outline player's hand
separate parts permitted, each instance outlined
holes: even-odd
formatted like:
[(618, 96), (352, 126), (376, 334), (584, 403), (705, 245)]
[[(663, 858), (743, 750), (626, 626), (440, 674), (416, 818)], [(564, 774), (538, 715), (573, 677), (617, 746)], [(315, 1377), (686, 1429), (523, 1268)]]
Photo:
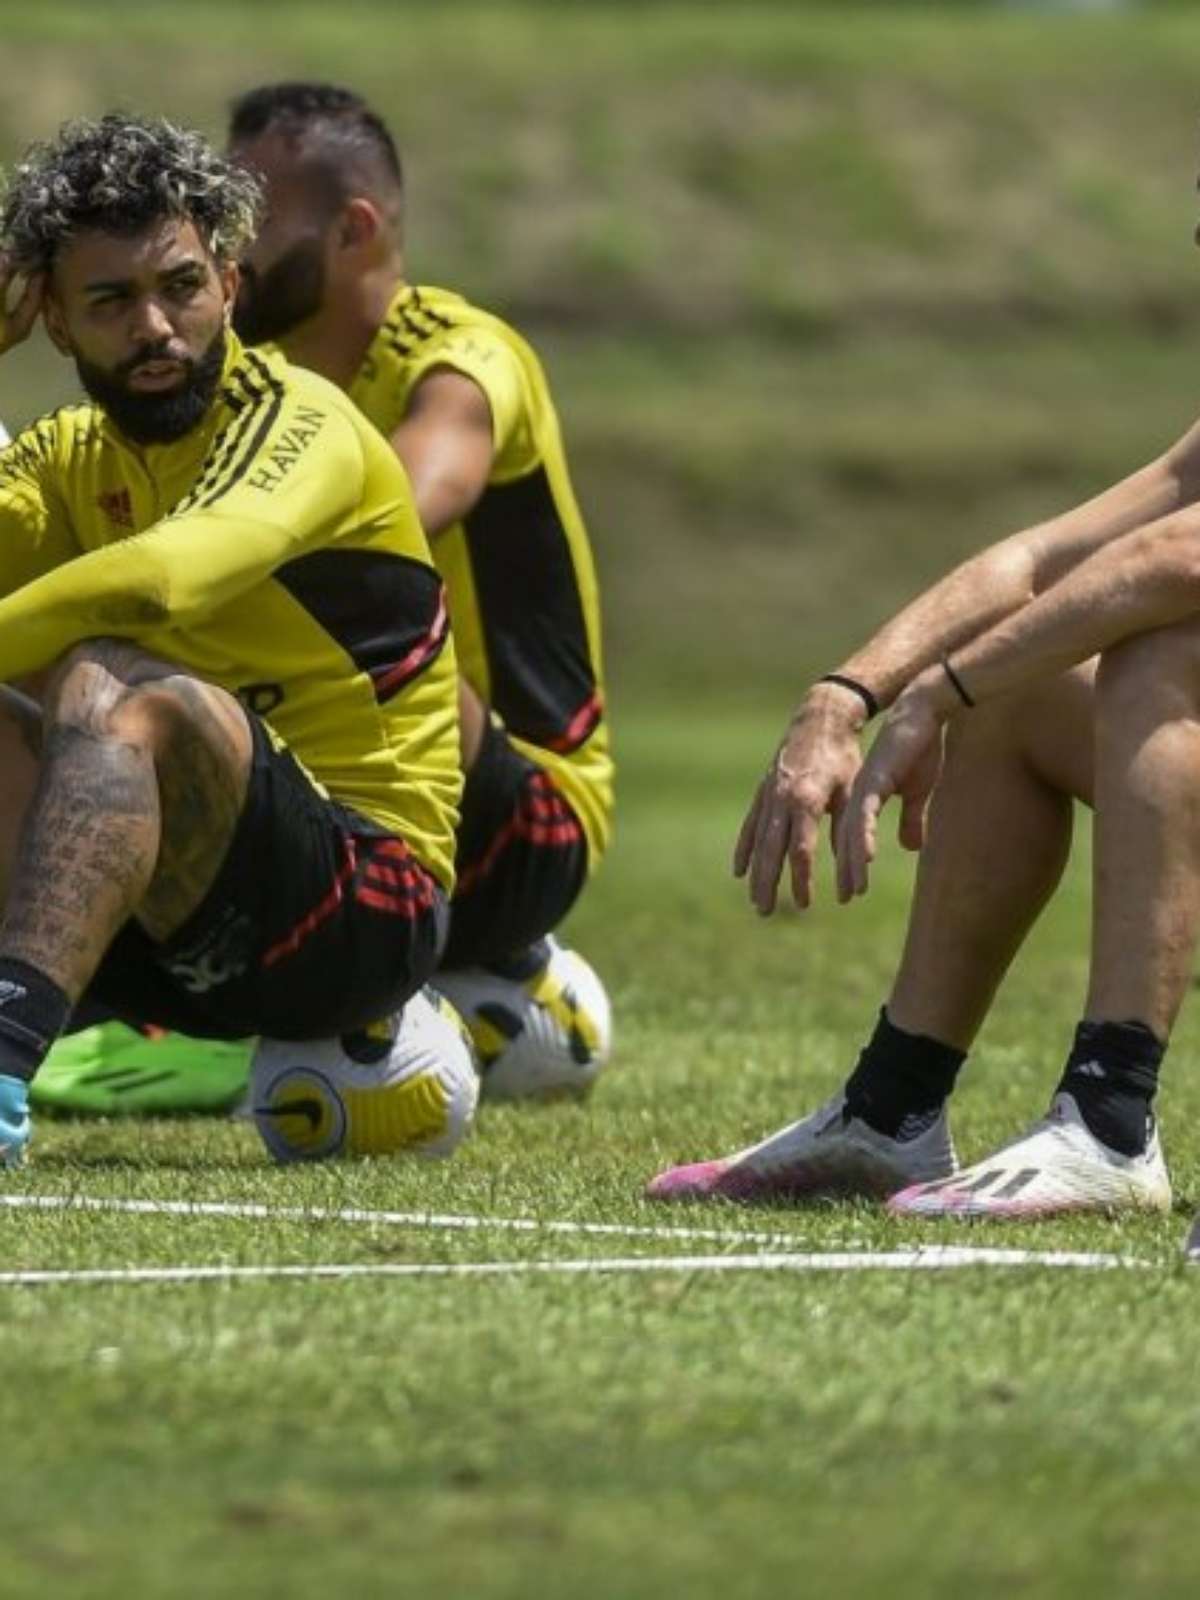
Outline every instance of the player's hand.
[(895, 795), (902, 802), (897, 836), (905, 848), (918, 851), (924, 845), (926, 808), (941, 771), (943, 748), (943, 719), (925, 695), (909, 690), (894, 704), (859, 772), (839, 820), (835, 838), (838, 898), (843, 903), (868, 891), (870, 866), (876, 854), (878, 817), (885, 803)]
[(813, 869), (823, 816), (830, 814), (835, 826), (861, 762), (858, 734), (864, 712), (853, 696), (836, 686), (816, 685), (800, 706), (743, 822), (735, 849), (733, 869), (737, 877), (748, 877), (751, 902), (764, 917), (775, 910), (777, 891), (785, 860), (789, 863), (793, 898), (800, 909), (811, 903)]
[(31, 1125), (28, 1102), (28, 1084), (22, 1079), (0, 1073), (0, 1165), (10, 1166), (18, 1164), (22, 1160), (31, 1136)]
[(27, 276), (15, 271), (7, 257), (0, 253), (0, 356), (25, 339), (33, 327), (42, 306), (43, 296), (43, 281), (40, 275)]

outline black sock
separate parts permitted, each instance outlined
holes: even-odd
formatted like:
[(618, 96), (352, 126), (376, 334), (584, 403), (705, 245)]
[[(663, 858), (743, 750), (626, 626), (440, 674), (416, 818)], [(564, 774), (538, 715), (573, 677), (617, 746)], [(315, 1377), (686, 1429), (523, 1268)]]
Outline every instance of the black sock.
[(893, 1025), (882, 1007), (876, 1028), (846, 1086), (846, 1114), (861, 1119), (878, 1132), (894, 1138), (913, 1139), (931, 1127), (951, 1091), (967, 1053), (927, 1036), (907, 1033)]
[(1072, 1095), (1089, 1130), (1101, 1143), (1126, 1157), (1145, 1152), (1153, 1122), (1151, 1109), (1165, 1047), (1145, 1025), (1135, 1019), (1123, 1022), (1091, 1022), (1081, 1021), (1057, 1091)]
[(0, 957), (0, 1073), (29, 1080), (33, 1078), (49, 1050), (65, 1026), (71, 1011), (70, 1001), (60, 987), (37, 968), (19, 959)]

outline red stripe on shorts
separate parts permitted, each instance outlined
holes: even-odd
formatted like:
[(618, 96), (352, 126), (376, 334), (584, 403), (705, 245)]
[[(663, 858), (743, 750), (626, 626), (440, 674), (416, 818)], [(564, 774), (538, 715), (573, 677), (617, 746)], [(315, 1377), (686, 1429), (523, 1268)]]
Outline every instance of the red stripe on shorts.
[(462, 869), (458, 875), (457, 890), (459, 894), (472, 890), (492, 871), (501, 855), (518, 838), (539, 847), (568, 848), (583, 839), (583, 830), (578, 820), (546, 774), (539, 771), (530, 778), (529, 791), (522, 799), (519, 809), (495, 837), (480, 860)]
[(314, 908), (298, 921), (284, 937), (268, 948), (261, 958), (261, 964), (265, 967), (272, 966), (282, 959), (295, 953), (312, 932), (332, 915), (343, 902), (345, 885), (354, 874), (357, 866), (357, 853), (354, 836), (346, 835), (343, 840), (344, 860), (328, 893)]
[(353, 893), (358, 902), (380, 912), (416, 919), (431, 908), (435, 899), (435, 887), (432, 877), (415, 861), (404, 841), (393, 839), (370, 840), (371, 855), (385, 857), (384, 861), (367, 859), (364, 863), (360, 881), (356, 882)]

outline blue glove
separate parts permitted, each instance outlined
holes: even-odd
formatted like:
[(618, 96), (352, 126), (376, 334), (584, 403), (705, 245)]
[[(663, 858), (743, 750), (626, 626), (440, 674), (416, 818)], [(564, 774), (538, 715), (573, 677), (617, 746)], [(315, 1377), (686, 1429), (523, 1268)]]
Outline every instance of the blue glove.
[(16, 1165), (22, 1160), (31, 1136), (31, 1126), (28, 1101), (28, 1083), (22, 1079), (0, 1074), (0, 1165)]

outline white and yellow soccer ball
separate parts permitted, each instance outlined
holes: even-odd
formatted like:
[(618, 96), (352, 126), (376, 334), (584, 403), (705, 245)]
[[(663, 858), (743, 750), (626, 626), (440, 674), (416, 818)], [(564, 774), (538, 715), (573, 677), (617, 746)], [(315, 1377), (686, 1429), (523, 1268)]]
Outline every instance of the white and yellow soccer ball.
[(472, 1125), (479, 1092), (479, 1072), (470, 1035), (452, 1006), (428, 987), (412, 997), (400, 1013), (371, 1028), (339, 1038), (302, 1042), (260, 1039), (252, 1058), (248, 1099), (251, 1116), (270, 1154), (281, 1163), (334, 1157), (405, 1154), (435, 1159), (451, 1155)]
[(612, 1043), (611, 1007), (605, 988), (594, 969), (579, 953), (548, 938), (549, 958), (545, 965), (523, 979), (504, 977), (482, 966), (437, 972), (433, 982), (462, 1016), (474, 1042), (482, 1074), (481, 1097), (489, 1101), (581, 1097), (589, 1092), (609, 1057)]

